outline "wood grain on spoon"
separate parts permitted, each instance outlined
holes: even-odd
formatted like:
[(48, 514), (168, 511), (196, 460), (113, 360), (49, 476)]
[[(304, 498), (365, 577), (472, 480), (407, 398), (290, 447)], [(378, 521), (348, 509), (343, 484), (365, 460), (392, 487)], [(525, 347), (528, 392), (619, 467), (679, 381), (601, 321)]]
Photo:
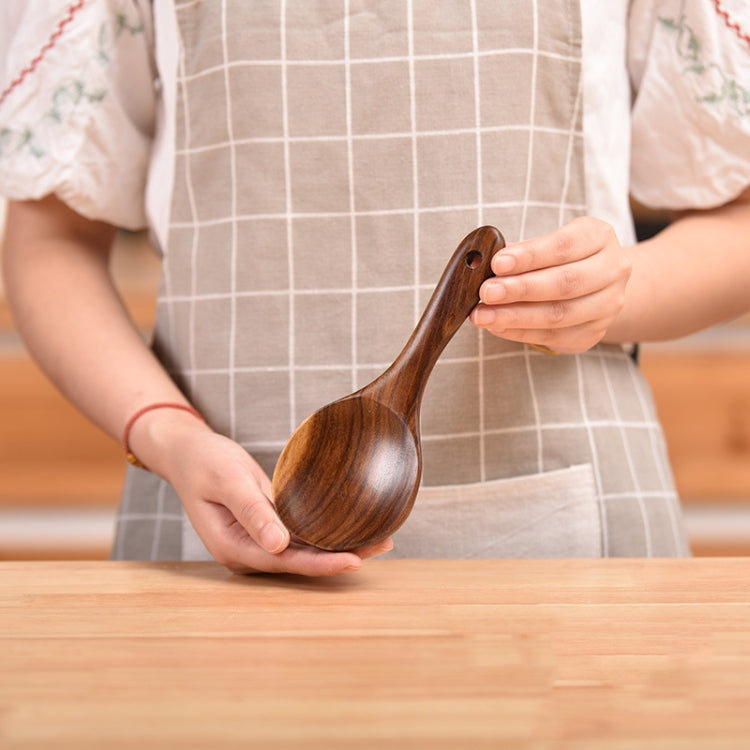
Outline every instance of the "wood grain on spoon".
[(348, 550), (375, 544), (394, 533), (408, 517), (419, 488), (422, 466), (419, 421), (421, 400), (431, 372), (439, 356), (479, 300), (479, 290), (483, 281), (491, 275), (491, 258), (505, 244), (501, 234), (495, 227), (482, 227), (473, 231), (461, 242), (448, 263), (417, 326), (396, 360), (384, 373), (362, 389), (320, 409), (303, 422), (289, 440), (280, 458), (273, 476), (274, 500), (281, 519), (297, 539), (327, 550)]

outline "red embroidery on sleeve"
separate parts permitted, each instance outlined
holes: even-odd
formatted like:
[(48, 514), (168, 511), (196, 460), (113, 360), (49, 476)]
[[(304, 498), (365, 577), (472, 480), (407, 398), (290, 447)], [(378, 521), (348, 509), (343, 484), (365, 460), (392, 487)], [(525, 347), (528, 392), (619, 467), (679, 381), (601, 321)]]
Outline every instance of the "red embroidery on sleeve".
[(732, 19), (728, 11), (723, 8), (721, 4), (721, 0), (713, 0), (717, 13), (723, 17), (727, 27), (735, 31), (738, 37), (750, 46), (750, 34), (746, 33), (737, 22)]
[(55, 45), (64, 32), (66, 26), (73, 20), (75, 15), (85, 4), (86, 0), (78, 0), (69, 5), (65, 15), (60, 19), (48, 40), (42, 47), (36, 56), (30, 62), (6, 88), (0, 95), (0, 107), (10, 93), (16, 88), (25, 80), (27, 76), (34, 72), (39, 64), (45, 56)]

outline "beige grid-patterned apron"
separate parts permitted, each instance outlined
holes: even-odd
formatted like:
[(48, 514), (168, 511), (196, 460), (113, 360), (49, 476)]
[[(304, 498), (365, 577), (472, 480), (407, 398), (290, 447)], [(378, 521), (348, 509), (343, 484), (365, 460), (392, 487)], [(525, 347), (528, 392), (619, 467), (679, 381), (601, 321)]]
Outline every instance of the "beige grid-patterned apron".
[[(315, 409), (366, 384), (384, 369), (402, 348), (456, 244), (475, 226), (494, 223), (510, 241), (549, 231), (585, 211), (581, 85), (581, 26), (576, 2), (464, 2), (337, 0), (310, 2), (193, 1), (176, 4), (180, 43), (174, 191), (154, 347), (183, 390), (216, 430), (243, 444), (270, 474), (281, 448), (298, 423)], [(424, 484), (409, 520), (397, 534), (394, 554), (418, 556), (668, 556), (688, 554), (680, 512), (649, 390), (629, 355), (618, 347), (600, 346), (582, 355), (549, 357), (466, 325), (447, 348), (432, 375), (422, 406)], [(190, 525), (171, 486), (148, 472), (130, 467), (120, 511), (114, 556), (129, 558), (202, 558), (208, 554)]]

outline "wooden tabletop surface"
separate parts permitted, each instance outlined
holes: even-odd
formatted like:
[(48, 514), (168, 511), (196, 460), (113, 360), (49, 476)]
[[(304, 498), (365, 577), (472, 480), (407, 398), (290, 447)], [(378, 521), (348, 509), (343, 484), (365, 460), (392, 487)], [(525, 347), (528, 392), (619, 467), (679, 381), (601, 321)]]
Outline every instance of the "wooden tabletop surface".
[(359, 573), (330, 580), (275, 576), (238, 577), (211, 563), (0, 562), (0, 748), (308, 748), (567, 748), (578, 750), (693, 748), (750, 748), (750, 558), (685, 560), (371, 561)]

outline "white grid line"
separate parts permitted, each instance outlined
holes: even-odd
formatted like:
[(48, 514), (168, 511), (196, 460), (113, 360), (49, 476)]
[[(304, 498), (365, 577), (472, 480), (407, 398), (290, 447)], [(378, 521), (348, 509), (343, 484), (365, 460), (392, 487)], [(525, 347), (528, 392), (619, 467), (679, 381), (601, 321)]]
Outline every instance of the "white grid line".
[(350, 386), (353, 392), (357, 387), (356, 377), (357, 371), (357, 340), (358, 320), (357, 316), (358, 292), (358, 253), (356, 231), (353, 142), (352, 137), (352, 97), (350, 51), (350, 2), (346, 0), (344, 9), (345, 93), (347, 166), (349, 210), (350, 246), (351, 277), (350, 342), (350, 353), (352, 362)]
[(535, 119), (537, 79), (539, 43), (538, 14), (537, 0), (532, 0), (533, 34), (533, 48), (530, 89), (530, 106), (528, 132), (528, 142), (526, 178), (520, 225), (520, 239), (526, 239), (526, 226), (528, 210), (528, 203), (531, 192), (531, 177), (533, 169)]
[(539, 407), (531, 364), (531, 360), (528, 347), (524, 347), (523, 354), (532, 409), (534, 417), (534, 424), (532, 427), (536, 432), (537, 454), (537, 472), (542, 473), (544, 468), (543, 457), (543, 448), (542, 427)]
[[(670, 477), (665, 474), (667, 470), (659, 458), (663, 452), (663, 446), (658, 438), (662, 433), (662, 428), (660, 422), (650, 434), (650, 441), (653, 455), (657, 457), (655, 461), (659, 478), (662, 488), (670, 488), (673, 484)], [(644, 393), (645, 381), (640, 377), (637, 369), (634, 365), (630, 370), (631, 380), (636, 391), (638, 400), (645, 419), (649, 412), (647, 405), (649, 401), (648, 396)], [(679, 532), (678, 523), (675, 513), (676, 509), (673, 503), (666, 503), (675, 547), (675, 553), (679, 554), (682, 550), (681, 536)], [(676, 490), (669, 490), (668, 495), (673, 498)]]
[(643, 522), (646, 551), (646, 557), (653, 557), (653, 549), (650, 526), (641, 491), (640, 483), (635, 468), (631, 448), (621, 420), (619, 405), (614, 393), (608, 367), (603, 359), (601, 363), (605, 383), (611, 406), (623, 444), (625, 459), (630, 475), (636, 498)]
[[(657, 422), (619, 422), (614, 419), (590, 420), (589, 425), (596, 428), (613, 427), (643, 430), (653, 430), (659, 427)], [(510, 434), (520, 434), (536, 432), (536, 425), (518, 426), (486, 429), (486, 434), (494, 436)], [(545, 422), (541, 428), (543, 432), (552, 432), (562, 430), (584, 430), (587, 426), (577, 422)], [(459, 433), (432, 435), (428, 435), (424, 438), (434, 442), (458, 438), (475, 437), (480, 436), (479, 431), (466, 431)]]
[(280, 9), (280, 41), (282, 57), (281, 73), (282, 77), (282, 116), (285, 192), (285, 212), (284, 217), (286, 225), (288, 273), (288, 285), (289, 289), (288, 302), (289, 328), (288, 337), (289, 385), (289, 429), (292, 433), (297, 426), (296, 413), (296, 404), (295, 353), (296, 341), (295, 334), (294, 251), (291, 171), (289, 133), (289, 116), (287, 68), (286, 60), (287, 54), (286, 23), (286, 0), (281, 0)]
[[(356, 133), (337, 135), (333, 134), (321, 135), (303, 135), (291, 136), (287, 139), (282, 136), (251, 136), (239, 138), (234, 141), (221, 140), (201, 145), (178, 149), (174, 152), (179, 156), (204, 153), (224, 149), (234, 145), (249, 145), (278, 144), (287, 141), (294, 144), (315, 143), (345, 143), (350, 139), (354, 142), (364, 142), (409, 139), (415, 135), (421, 138), (446, 137), (468, 135), (474, 135), (476, 128), (457, 127), (453, 128), (416, 130), (412, 133), (407, 131), (397, 131), (382, 133)], [(487, 125), (479, 129), (479, 135), (496, 133), (525, 132), (529, 126), (521, 124), (509, 124), (505, 125)], [(582, 139), (584, 135), (580, 129), (571, 133), (570, 129), (550, 126), (536, 126), (536, 132)]]
[(150, 555), (150, 559), (154, 560), (158, 559), (159, 544), (161, 540), (161, 533), (162, 521), (165, 515), (164, 510), (164, 498), (166, 486), (166, 482), (160, 481), (157, 492), (157, 505), (155, 513), (154, 528)]
[[(528, 148), (524, 194), (521, 210), (520, 233), (520, 239), (524, 239), (526, 235), (526, 225), (531, 185), (531, 176), (533, 168), (535, 121), (535, 101), (538, 53), (538, 8), (536, 0), (532, 0), (533, 51), (530, 90), (530, 104), (528, 134)], [(524, 347), (524, 358), (535, 425), (537, 432), (537, 469), (540, 474), (543, 470), (543, 446), (539, 407), (529, 353), (529, 347)]]
[(413, 271), (414, 288), (413, 295), (413, 325), (416, 326), (420, 315), (420, 234), (418, 151), (417, 146), (418, 136), (416, 112), (416, 91), (414, 45), (413, 0), (407, 0), (407, 33), (410, 109), (410, 131), (412, 163), (412, 182), (413, 224), (412, 238), (414, 266)]
[[(197, 294), (193, 296), (186, 294), (175, 294), (163, 299), (166, 301), (175, 302), (206, 301), (230, 300), (231, 294), (227, 292), (207, 292)], [(292, 293), (299, 297), (308, 296), (317, 296), (321, 294), (332, 295), (349, 295), (353, 292), (351, 286), (314, 289), (294, 289)], [(289, 290), (245, 290), (234, 294), (238, 298), (264, 298), (285, 297), (289, 294)], [(373, 294), (410, 291), (413, 285), (405, 285), (403, 286), (375, 287), (359, 287), (357, 291), (362, 294)], [(424, 290), (433, 289), (433, 284), (422, 284), (419, 289)]]
[[(412, 59), (416, 62), (425, 62), (468, 59), (476, 57), (484, 58), (534, 54), (534, 51), (527, 48), (506, 48), (499, 50), (491, 50), (449, 53), (419, 54), (408, 54), (404, 56), (362, 57), (353, 57), (348, 60), (349, 65), (373, 65), (399, 63), (407, 63)], [(347, 60), (334, 58), (324, 59), (301, 59), (285, 58), (280, 59), (261, 59), (233, 60), (228, 63), (227, 68), (258, 67), (337, 67), (347, 64)], [(224, 65), (215, 65), (207, 67), (196, 73), (187, 74), (185, 78), (188, 83), (214, 74), (223, 70)], [(571, 62), (580, 62), (576, 56), (566, 55), (546, 50), (537, 50), (538, 56), (550, 59)]]
[(603, 491), (598, 452), (596, 441), (592, 430), (596, 425), (593, 420), (589, 419), (586, 403), (583, 370), (582, 364), (586, 355), (575, 355), (578, 392), (579, 401), (583, 424), (586, 430), (589, 446), (591, 462), (599, 505), (602, 531), (602, 557), (608, 557), (609, 543), (608, 521), (605, 501), (603, 497)]
[[(474, 73), (474, 147), (477, 153), (477, 226), (484, 226), (484, 179), (482, 173), (484, 166), (482, 162), (482, 93), (479, 87), (479, 24), (477, 20), (477, 7), (476, 0), (471, 0), (470, 6), (471, 22), (471, 35), (472, 69)], [(484, 432), (485, 424), (485, 412), (484, 408), (485, 398), (484, 368), (482, 364), (485, 352), (485, 332), (478, 328), (475, 334), (477, 341), (477, 349), (479, 356), (479, 366), (477, 370), (477, 388), (480, 406), (479, 413), (479, 477), (483, 482), (487, 477), (487, 446)]]
[[(295, 372), (301, 373), (318, 372), (341, 372), (348, 371), (353, 368), (351, 363), (330, 363), (325, 364), (295, 365)], [(266, 365), (262, 366), (235, 366), (235, 372), (239, 374), (280, 373), (289, 373), (289, 368), (285, 365)], [(359, 362), (354, 368), (359, 373), (374, 370), (384, 371), (393, 362)], [(227, 368), (197, 368), (190, 373), (194, 376), (217, 375), (224, 375), (228, 374)], [(441, 364), (456, 364), (477, 363), (481, 361), (476, 357), (457, 358), (441, 357)], [(491, 359), (497, 360), (506, 355), (498, 355)], [(523, 355), (519, 353), (518, 355), (507, 355), (510, 358)], [(186, 370), (181, 370), (180, 373), (186, 373)]]
[(185, 10), (188, 10), (198, 6), (206, 0), (189, 0), (181, 3), (175, 3), (174, 9), (177, 14)]
[[(184, 177), (189, 209), (192, 222), (186, 223), (192, 230), (190, 253), (191, 265), (191, 298), (196, 292), (196, 261), (200, 228), (197, 222), (196, 202), (192, 179), (191, 160), (187, 157), (184, 161)], [(162, 274), (163, 286), (161, 292), (166, 311), (167, 340), (173, 341), (175, 337), (175, 313), (173, 304), (167, 300), (171, 296), (172, 276), (167, 266)], [(195, 367), (196, 362), (195, 345), (195, 325), (194, 306), (191, 299), (188, 314), (188, 359), (191, 369)], [(177, 85), (182, 93), (183, 123), (183, 137), (186, 144), (190, 142), (190, 125), (188, 92), (178, 76)], [(183, 71), (185, 62), (184, 54), (180, 53), (178, 67)], [(191, 392), (194, 384), (190, 378)], [(166, 260), (169, 264), (169, 255)]]
[[(654, 490), (652, 491), (640, 491), (639, 496), (643, 498), (656, 499), (670, 499), (674, 497), (674, 493), (667, 491)], [(602, 494), (605, 500), (631, 499), (635, 493), (629, 492), (610, 492)]]
[(237, 311), (237, 296), (238, 239), (237, 204), (237, 171), (236, 148), (234, 141), (233, 124), (233, 114), (228, 64), (229, 60), (228, 48), (227, 11), (227, 0), (222, 0), (221, 11), (222, 45), (226, 107), (227, 127), (230, 144), (230, 173), (231, 177), (230, 196), (231, 227), (230, 244), (230, 277), (231, 299), (230, 303), (229, 356), (228, 392), (229, 426), (230, 435), (233, 439), (237, 435), (236, 422), (236, 398), (234, 374), (234, 367), (236, 355)]
[[(480, 207), (475, 203), (449, 205), (448, 206), (430, 207), (384, 209), (376, 210), (355, 210), (355, 217), (380, 217), (410, 215), (414, 213), (418, 214), (439, 213), (454, 211), (475, 211)], [(485, 202), (484, 209), (520, 208), (524, 205), (531, 207), (558, 209), (559, 205), (557, 201), (537, 201), (531, 200), (526, 202), (518, 201)], [(208, 227), (228, 224), (231, 218), (224, 216), (219, 218), (209, 219), (203, 219), (196, 222), (171, 221), (170, 228), (175, 229), (191, 229), (196, 226)], [(350, 215), (348, 211), (304, 212), (299, 211), (294, 213), (294, 218), (299, 219), (322, 218), (346, 218)], [(286, 213), (273, 213), (239, 214), (233, 218), (237, 221), (255, 221), (282, 220), (287, 218)], [(585, 210), (585, 204), (571, 203), (565, 207), (574, 210)]]
[[(533, 351), (527, 352), (521, 349), (517, 350), (486, 355), (482, 361), (478, 356), (466, 357), (455, 357), (441, 356), (440, 360), (441, 364), (467, 364), (497, 361), (504, 359), (515, 359), (528, 357), (532, 359), (547, 356)], [(351, 367), (351, 363), (341, 363), (295, 365), (295, 372), (337, 372), (348, 371)], [(242, 366), (238, 365), (234, 367), (236, 373), (249, 374), (255, 373), (288, 372), (288, 365), (276, 365)], [(217, 367), (215, 368), (196, 368), (191, 371), (184, 369), (180, 373), (195, 375), (227, 375), (227, 368)], [(374, 370), (385, 370), (392, 362), (357, 362), (357, 371)], [(616, 355), (603, 352), (586, 352), (576, 357), (598, 357), (618, 359)]]
[[(122, 512), (117, 515), (118, 522), (147, 521), (153, 521), (155, 517), (150, 513)], [(173, 514), (163, 513), (158, 517), (162, 520), (169, 521), (183, 521), (183, 516), (180, 514)]]
[(565, 166), (563, 185), (560, 202), (560, 207), (558, 219), (558, 224), (563, 225), (565, 218), (564, 210), (570, 184), (573, 150), (573, 145), (577, 135), (580, 135), (580, 131), (576, 129), (583, 93), (583, 75), (579, 75), (578, 87), (573, 108), (568, 136), (568, 144), (566, 153)]
[[(519, 435), (537, 433), (536, 425), (523, 425), (519, 426), (496, 428), (485, 428), (484, 433), (476, 431), (468, 431), (451, 433), (429, 434), (422, 434), (421, 439), (423, 443), (440, 443), (464, 439), (481, 438), (482, 434), (486, 437), (497, 437), (506, 435)], [(555, 422), (545, 423), (541, 428), (543, 433), (565, 430), (589, 430), (595, 428), (625, 428), (633, 430), (648, 431), (652, 432), (660, 427), (658, 422), (631, 422), (619, 423), (611, 418), (610, 419), (592, 420), (585, 424), (577, 422)], [(241, 444), (247, 449), (258, 449), (277, 450), (282, 448), (285, 444), (285, 440), (249, 440)], [(673, 493), (663, 491), (641, 492), (642, 496), (651, 495), (655, 492), (661, 495), (673, 497)], [(613, 496), (618, 493), (607, 493), (597, 490), (598, 498)], [(635, 496), (636, 491), (619, 493), (630, 497)]]

